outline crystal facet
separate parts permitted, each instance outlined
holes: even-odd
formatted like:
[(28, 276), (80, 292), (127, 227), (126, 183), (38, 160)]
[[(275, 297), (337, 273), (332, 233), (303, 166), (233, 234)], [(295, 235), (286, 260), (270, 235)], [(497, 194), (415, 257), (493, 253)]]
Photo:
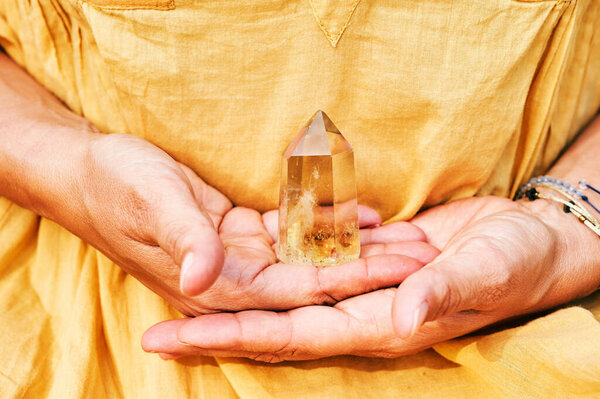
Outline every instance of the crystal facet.
[(277, 251), (279, 259), (288, 264), (311, 264), (317, 266), (325, 266), (348, 262), (359, 257), (360, 247), (357, 207), (357, 199), (353, 152), (350, 145), (324, 112), (318, 111), (307, 126), (302, 129), (292, 141), (283, 155), (281, 173), (279, 219), (279, 242)]

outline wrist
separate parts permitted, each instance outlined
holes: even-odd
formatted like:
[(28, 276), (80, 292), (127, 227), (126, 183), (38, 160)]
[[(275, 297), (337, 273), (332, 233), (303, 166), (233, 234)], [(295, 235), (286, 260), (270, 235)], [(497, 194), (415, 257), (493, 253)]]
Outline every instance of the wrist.
[(0, 135), (0, 195), (21, 206), (64, 225), (69, 222), (69, 214), (76, 213), (78, 193), (78, 184), (85, 180), (81, 176), (87, 146), (97, 131), (88, 120), (70, 111), (58, 99), (32, 79), (29, 75), (8, 58), (0, 53)]
[(13, 141), (19, 144), (2, 148), (6, 161), (3, 167), (3, 186), (7, 188), (0, 193), (19, 205), (47, 218), (55, 221), (62, 225), (78, 209), (79, 187), (82, 181), (82, 172), (85, 167), (85, 158), (89, 145), (97, 134), (91, 129), (78, 127), (40, 124), (30, 124), (26, 131), (20, 131), (19, 140)]
[(49, 161), (54, 163), (53, 177), (49, 179), (52, 189), (45, 193), (40, 193), (41, 207), (39, 214), (65, 227), (81, 237), (81, 229), (86, 227), (89, 222), (85, 206), (85, 192), (90, 182), (88, 170), (90, 168), (89, 161), (89, 153), (94, 141), (100, 139), (103, 135), (87, 129), (78, 129), (68, 128), (64, 133), (63, 139), (68, 148)]
[(517, 202), (523, 207), (525, 212), (535, 216), (547, 226), (555, 239), (554, 254), (552, 265), (548, 265), (548, 273), (555, 276), (553, 295), (549, 295), (549, 300), (556, 295), (560, 300), (556, 303), (561, 303), (587, 295), (600, 287), (600, 237), (582, 223), (573, 214), (564, 212), (562, 204), (548, 199), (538, 199), (534, 201), (524, 199)]

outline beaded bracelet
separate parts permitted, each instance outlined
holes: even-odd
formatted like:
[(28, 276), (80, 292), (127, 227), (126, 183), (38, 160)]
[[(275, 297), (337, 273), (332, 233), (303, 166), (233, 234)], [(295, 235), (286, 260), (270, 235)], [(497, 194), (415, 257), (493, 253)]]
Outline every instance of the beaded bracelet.
[[(540, 176), (532, 179), (528, 182), (520, 187), (515, 195), (515, 200), (527, 197), (531, 202), (539, 198), (551, 200), (563, 204), (563, 211), (566, 213), (573, 213), (578, 219), (600, 237), (600, 222), (577, 200), (581, 200), (585, 202), (596, 211), (600, 213), (597, 207), (592, 204), (588, 197), (582, 191), (589, 189), (600, 195), (600, 191), (588, 184), (584, 179), (579, 182), (582, 192), (570, 184), (560, 179), (548, 176)], [(540, 193), (537, 189), (539, 187), (549, 189), (562, 195), (565, 198), (560, 198), (556, 196)]]

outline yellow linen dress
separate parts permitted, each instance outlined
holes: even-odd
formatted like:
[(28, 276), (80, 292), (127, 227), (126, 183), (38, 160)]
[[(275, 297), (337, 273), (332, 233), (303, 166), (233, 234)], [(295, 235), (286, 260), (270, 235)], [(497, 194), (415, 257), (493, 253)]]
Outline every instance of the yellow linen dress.
[[(410, 218), (420, 209), (462, 197), (487, 194), (508, 196), (531, 175), (543, 172), (600, 108), (600, 0), (285, 0), (0, 0), (0, 45), (16, 61), (75, 112), (85, 116), (105, 132), (127, 132), (147, 139), (190, 167), (238, 204), (263, 211), (277, 207), (279, 157), (292, 137), (317, 109), (325, 110), (355, 148), (360, 202), (376, 208), (390, 221)], [(600, 295), (596, 294), (520, 326), (446, 342), (419, 354), (392, 360), (345, 357), (270, 365), (245, 360), (198, 358), (166, 362), (141, 350), (139, 342), (144, 329), (159, 321), (178, 316), (165, 302), (80, 239), (56, 225), (0, 197), (0, 398), (57, 398), (316, 397), (497, 398), (600, 397)]]

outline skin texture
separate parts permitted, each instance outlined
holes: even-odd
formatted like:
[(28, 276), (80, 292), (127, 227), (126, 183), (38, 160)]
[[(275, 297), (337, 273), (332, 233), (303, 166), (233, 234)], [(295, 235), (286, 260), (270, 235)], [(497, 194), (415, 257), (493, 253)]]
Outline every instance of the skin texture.
[[(410, 223), (398, 223), (391, 226), (367, 228), (381, 223), (381, 217), (372, 209), (360, 207), (359, 218), (369, 255), (341, 267), (322, 269), (306, 266), (283, 265), (277, 262), (272, 240), (259, 213), (251, 209), (235, 208), (225, 196), (207, 184), (190, 169), (147, 141), (134, 136), (122, 134), (100, 135), (89, 122), (73, 114), (4, 56), (0, 55), (0, 194), (33, 211), (60, 224), (98, 249), (122, 268), (185, 314), (192, 315), (249, 309), (287, 309), (314, 304), (330, 304), (342, 299), (376, 289), (397, 285), (407, 276), (432, 260), (440, 251), (423, 242), (426, 234)], [(386, 247), (380, 244), (402, 242), (402, 245)]]
[[(0, 195), (58, 223), (96, 247), (123, 268), (184, 313), (198, 317), (163, 322), (151, 328), (141, 340), (145, 350), (161, 353), (162, 358), (196, 355), (241, 356), (272, 362), (290, 359), (309, 359), (342, 354), (391, 357), (416, 352), (436, 343), (472, 331), (502, 319), (547, 308), (590, 293), (600, 285), (600, 239), (570, 215), (565, 215), (556, 204), (543, 200), (529, 203), (491, 197), (466, 199), (433, 208), (409, 222), (367, 228), (382, 221), (372, 209), (360, 208), (362, 258), (346, 265), (324, 269), (278, 264), (273, 249), (275, 213), (260, 215), (253, 209), (233, 208), (229, 200), (159, 148), (131, 135), (100, 135), (88, 121), (72, 113), (6, 57), (0, 53)], [(598, 188), (600, 177), (594, 155), (600, 152), (600, 121), (595, 122), (548, 174), (576, 183), (582, 176)]]
[[(91, 183), (83, 189), (86, 218), (93, 228), (83, 228), (79, 235), (102, 251), (125, 270), (187, 315), (247, 309), (287, 309), (310, 304), (325, 304), (375, 289), (399, 284), (405, 277), (433, 259), (439, 252), (421, 241), (426, 237), (419, 228), (407, 223), (368, 229), (376, 241), (378, 232), (391, 231), (391, 235), (383, 238), (395, 241), (406, 240), (415, 246), (426, 246), (419, 260), (403, 255), (401, 251), (384, 250), (341, 267), (322, 269), (306, 266), (283, 265), (277, 262), (272, 239), (265, 227), (259, 212), (245, 208), (234, 208), (226, 197), (205, 183), (190, 169), (174, 161), (159, 149), (136, 137), (125, 135), (109, 135), (94, 143), (85, 181)], [(359, 224), (364, 227), (382, 222), (380, 216), (369, 208), (361, 207)], [(184, 263), (185, 253), (194, 253), (194, 260), (180, 283), (179, 259)], [(116, 212), (122, 217), (110, 217)]]
[[(593, 292), (600, 286), (600, 238), (554, 202), (544, 200), (515, 202), (497, 197), (468, 198), (435, 207), (417, 216), (411, 221), (425, 232), (431, 244), (443, 250), (434, 261), (407, 277), (398, 287), (379, 290), (340, 301), (333, 306), (309, 306), (282, 312), (252, 310), (235, 313), (222, 313), (159, 323), (145, 333), (141, 344), (145, 350), (159, 353), (164, 360), (193, 355), (206, 355), (226, 357), (246, 357), (265, 362), (312, 359), (343, 354), (382, 357), (394, 357), (414, 353), (438, 343), (511, 317), (547, 309)], [(600, 151), (600, 117), (584, 133), (548, 174), (576, 183), (583, 175), (592, 185), (599, 186), (600, 178), (593, 155)]]
[[(392, 251), (383, 251), (340, 267), (326, 269), (277, 263), (273, 242), (258, 212), (245, 208), (234, 208), (226, 197), (205, 183), (187, 167), (176, 162), (156, 147), (136, 137), (127, 135), (104, 135), (94, 143), (87, 163), (83, 202), (88, 226), (76, 226), (78, 235), (95, 246), (124, 269), (185, 314), (192, 315), (246, 309), (288, 309), (309, 304), (324, 304), (371, 290), (396, 284), (436, 256), (438, 252), (432, 247), (422, 253), (420, 261)], [(391, 236), (383, 239), (417, 241), (424, 240), (425, 236), (419, 228), (407, 223), (398, 223), (393, 226), (373, 228), (378, 231), (392, 231)], [(361, 207), (359, 223), (362, 227), (382, 222), (379, 215), (369, 208)], [(184, 263), (185, 253), (193, 253), (195, 260), (181, 280), (178, 264)]]
[[(461, 335), (506, 318), (545, 309), (592, 292), (600, 284), (597, 255), (600, 251), (600, 240), (580, 225), (575, 218), (567, 218), (553, 204), (530, 205), (493, 197), (462, 200), (436, 208), (417, 217), (413, 222), (425, 230), (432, 241), (444, 249), (431, 264), (408, 276), (397, 288), (378, 290), (341, 301), (332, 306), (308, 306), (282, 313), (253, 310), (235, 314), (225, 313), (159, 323), (146, 333), (142, 342), (144, 349), (168, 354), (165, 358), (190, 355), (241, 356), (269, 362), (310, 359), (343, 354), (392, 357), (413, 353), (445, 340)], [(429, 307), (417, 322), (425, 324), (412, 335), (414, 312), (424, 300)], [(572, 257), (564, 256), (569, 250), (580, 255)]]

